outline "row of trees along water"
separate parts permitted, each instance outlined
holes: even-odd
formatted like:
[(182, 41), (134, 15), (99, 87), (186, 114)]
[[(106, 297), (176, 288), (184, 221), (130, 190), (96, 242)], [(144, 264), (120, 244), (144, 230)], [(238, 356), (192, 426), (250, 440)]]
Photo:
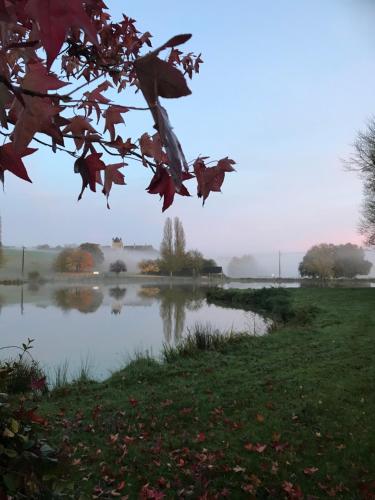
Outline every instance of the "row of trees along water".
[(144, 274), (164, 274), (183, 276), (195, 276), (204, 273), (213, 273), (219, 270), (216, 262), (212, 259), (205, 258), (201, 252), (197, 250), (186, 250), (186, 243), (185, 232), (181, 221), (177, 216), (173, 220), (168, 217), (165, 222), (162, 241), (160, 248), (160, 258), (152, 260), (144, 260), (140, 262), (139, 267), (140, 271)]

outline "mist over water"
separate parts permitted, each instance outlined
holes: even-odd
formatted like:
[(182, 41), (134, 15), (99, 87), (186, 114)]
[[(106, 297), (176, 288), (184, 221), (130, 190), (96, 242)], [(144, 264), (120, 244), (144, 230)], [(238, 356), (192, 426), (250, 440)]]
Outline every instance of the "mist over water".
[(104, 271), (108, 271), (111, 263), (117, 260), (121, 260), (125, 262), (127, 269), (128, 273), (138, 273), (139, 271), (138, 265), (142, 260), (157, 259), (159, 256), (159, 252), (156, 250), (149, 250), (151, 251), (143, 250), (115, 249), (104, 247), (101, 248), (104, 254), (105, 261), (101, 265), (99, 270)]
[[(236, 273), (230, 274), (231, 267), (230, 264), (232, 257), (228, 256), (220, 256), (216, 259), (219, 265), (223, 267), (224, 273), (231, 277), (237, 278), (240, 277), (269, 278), (274, 276), (278, 278), (279, 272), (279, 255), (277, 251), (270, 253), (258, 253), (250, 254), (253, 262), (240, 264), (236, 268)], [(306, 252), (300, 252), (281, 252), (280, 259), (280, 270), (281, 277), (288, 278), (298, 278), (299, 274), (298, 267)], [(373, 264), (368, 277), (375, 277), (375, 251), (365, 251), (365, 259), (369, 261)]]

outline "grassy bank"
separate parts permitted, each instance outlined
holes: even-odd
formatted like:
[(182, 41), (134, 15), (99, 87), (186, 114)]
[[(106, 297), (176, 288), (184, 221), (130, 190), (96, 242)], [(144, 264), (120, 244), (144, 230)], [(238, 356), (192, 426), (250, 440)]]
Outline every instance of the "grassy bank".
[(194, 349), (182, 356), (171, 356), (168, 362), (158, 363), (150, 359), (138, 359), (103, 383), (78, 384), (60, 389), (42, 400), (40, 411), (49, 421), (45, 431), (50, 442), (61, 449), (62, 453), (73, 466), (65, 487), (70, 486), (76, 498), (165, 498), (248, 498), (252, 496), (259, 498), (373, 498), (375, 471), (375, 440), (374, 425), (375, 403), (375, 291), (370, 289), (295, 289), (290, 291), (293, 308), (317, 307), (317, 313), (310, 323), (302, 325), (295, 321), (264, 337), (244, 337), (223, 343), (208, 351)]

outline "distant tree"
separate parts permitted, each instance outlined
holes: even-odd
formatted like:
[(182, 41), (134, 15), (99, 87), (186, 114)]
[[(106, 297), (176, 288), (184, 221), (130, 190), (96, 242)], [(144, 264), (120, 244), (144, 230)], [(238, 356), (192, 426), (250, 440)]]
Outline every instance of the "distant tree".
[(174, 245), (173, 243), (174, 257), (175, 265), (176, 269), (180, 269), (184, 266), (186, 242), (184, 229), (181, 220), (176, 216), (173, 223), (174, 227)]
[(158, 274), (160, 271), (159, 261), (157, 260), (153, 260), (149, 259), (147, 260), (143, 260), (139, 262), (138, 267), (141, 273), (144, 274)]
[(364, 250), (356, 245), (348, 243), (344, 245), (322, 244), (314, 246), (307, 252), (299, 266), (300, 276), (324, 279), (331, 278), (338, 278), (343, 277), (352, 278), (358, 275), (367, 275), (370, 271), (372, 264), (365, 260), (365, 255)]
[(94, 260), (94, 262), (96, 266), (102, 264), (104, 261), (104, 255), (102, 250), (101, 249), (99, 244), (91, 243), (86, 243), (80, 244), (80, 249), (85, 251), (91, 254)]
[(163, 263), (163, 267), (166, 271), (170, 273), (174, 271), (175, 265), (173, 241), (173, 226), (171, 218), (168, 217), (165, 222), (164, 226), (163, 237), (160, 248), (161, 259)]
[(354, 145), (354, 154), (347, 163), (350, 169), (357, 171), (363, 179), (364, 191), (364, 197), (362, 209), (362, 218), (360, 226), (361, 233), (365, 236), (365, 240), (367, 245), (375, 246), (375, 118), (372, 118), (367, 125), (367, 129), (358, 133), (357, 139)]
[(40, 244), (42, 245), (38, 245), (36, 248), (39, 250), (50, 250), (51, 246), (50, 248), (50, 245), (46, 244)]
[(334, 245), (328, 244), (319, 244), (321, 245), (316, 245), (309, 249), (299, 266), (299, 272), (302, 277), (308, 277), (326, 279), (334, 277)]
[(352, 278), (358, 275), (368, 275), (373, 264), (365, 259), (365, 253), (363, 249), (354, 244), (348, 243), (348, 244), (336, 246), (335, 249), (334, 276), (337, 277), (343, 277)]
[(127, 270), (126, 263), (121, 260), (116, 260), (110, 264), (110, 272), (116, 273), (117, 275), (122, 272), (126, 272)]
[(186, 253), (185, 260), (185, 264), (184, 268), (191, 269), (193, 275), (199, 275), (204, 267), (205, 267), (205, 260), (202, 254), (202, 253), (197, 250), (191, 250)]
[(240, 257), (233, 257), (230, 261), (228, 265), (227, 272), (230, 277), (238, 278), (241, 277), (249, 277), (254, 276), (256, 269), (256, 262), (254, 256), (247, 254)]
[(53, 267), (55, 271), (60, 272), (83, 272), (92, 271), (94, 264), (93, 256), (89, 253), (79, 249), (71, 249), (67, 248), (59, 253), (54, 263)]

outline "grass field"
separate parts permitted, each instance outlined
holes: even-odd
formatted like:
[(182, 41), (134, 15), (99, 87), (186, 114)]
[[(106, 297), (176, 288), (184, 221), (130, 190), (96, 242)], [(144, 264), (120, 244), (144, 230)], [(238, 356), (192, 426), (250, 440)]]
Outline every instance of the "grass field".
[(350, 499), (375, 498), (375, 289), (292, 289), (293, 307), (317, 306), (318, 312), (309, 325), (288, 324), (264, 337), (247, 337), (225, 343), (217, 351), (197, 352), (175, 357), (172, 362), (158, 363), (150, 359), (138, 359), (103, 383), (76, 384), (54, 392), (42, 401), (40, 411), (49, 421), (46, 434), (50, 442), (61, 449), (73, 468), (67, 480), (78, 498), (167, 498), (301, 498), (320, 499), (333, 497)]
[[(28, 273), (32, 271), (38, 271), (43, 276), (47, 276), (52, 274), (52, 265), (59, 251), (49, 250), (45, 250), (25, 249), (24, 275), (27, 276)], [(2, 267), (0, 267), (0, 278), (4, 278), (13, 279), (21, 276), (22, 268), (22, 249), (16, 248), (3, 248), (4, 263)]]

